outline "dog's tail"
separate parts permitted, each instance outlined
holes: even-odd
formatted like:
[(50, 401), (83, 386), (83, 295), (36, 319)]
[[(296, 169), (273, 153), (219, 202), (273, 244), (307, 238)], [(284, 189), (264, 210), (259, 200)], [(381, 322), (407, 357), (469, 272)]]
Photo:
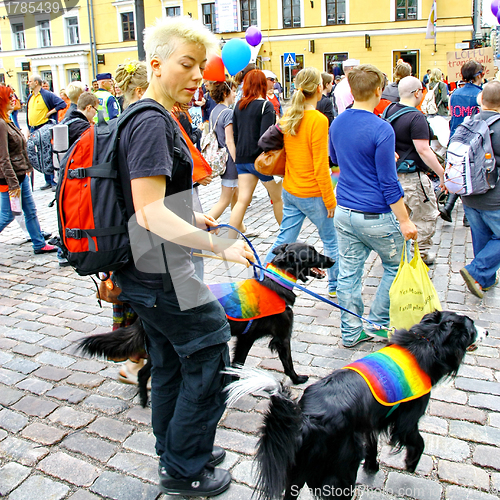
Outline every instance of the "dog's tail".
[(132, 325), (115, 330), (107, 333), (88, 336), (79, 341), (78, 348), (84, 353), (91, 356), (102, 356), (114, 361), (122, 361), (131, 358), (136, 358), (145, 357), (145, 333), (140, 319), (137, 319)]
[(261, 370), (250, 368), (230, 368), (227, 373), (240, 378), (228, 386), (228, 406), (243, 396), (261, 390), (268, 392), (271, 396), (270, 406), (265, 416), (263, 425), (260, 431), (261, 435), (257, 447), (256, 457), (258, 465), (258, 472), (256, 493), (258, 498), (264, 500), (270, 500), (282, 498), (287, 482), (288, 473), (295, 460), (295, 455), (300, 445), (303, 418), (301, 410), (296, 401), (292, 400), (290, 390), (285, 387), (272, 376)]

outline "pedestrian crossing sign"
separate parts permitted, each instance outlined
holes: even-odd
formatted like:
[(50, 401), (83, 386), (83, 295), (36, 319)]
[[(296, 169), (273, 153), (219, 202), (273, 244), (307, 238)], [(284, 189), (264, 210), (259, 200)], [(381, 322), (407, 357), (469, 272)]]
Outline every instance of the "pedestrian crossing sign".
[(291, 67), (296, 65), (296, 54), (294, 53), (284, 53), (284, 57), (283, 55), (284, 61), (284, 66), (287, 67)]

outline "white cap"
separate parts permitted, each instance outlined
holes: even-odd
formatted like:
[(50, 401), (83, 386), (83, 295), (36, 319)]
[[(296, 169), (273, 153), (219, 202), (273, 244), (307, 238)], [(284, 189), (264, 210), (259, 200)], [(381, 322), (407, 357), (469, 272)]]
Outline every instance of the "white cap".
[(344, 68), (348, 67), (352, 68), (360, 65), (360, 60), (354, 59), (348, 59), (342, 62), (342, 67)]
[(268, 70), (262, 70), (266, 78), (272, 78), (276, 80), (277, 80), (277, 77), (272, 71)]

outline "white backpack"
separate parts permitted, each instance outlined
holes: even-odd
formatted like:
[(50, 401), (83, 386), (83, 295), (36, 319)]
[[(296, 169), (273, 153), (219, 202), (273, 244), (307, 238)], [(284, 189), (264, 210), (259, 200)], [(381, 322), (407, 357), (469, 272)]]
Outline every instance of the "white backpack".
[(424, 114), (433, 115), (438, 114), (438, 105), (436, 105), (435, 97), (435, 93), (439, 86), (439, 81), (433, 88), (429, 90), (429, 86), (427, 87), (428, 91), (421, 105), (421, 109)]
[(201, 153), (212, 169), (212, 178), (225, 174), (226, 166), (229, 154), (226, 147), (219, 148), (219, 143), (215, 131), (218, 120), (221, 115), (225, 110), (222, 110), (217, 117), (213, 127), (210, 130), (210, 121), (209, 124), (209, 132), (203, 134), (200, 142), (201, 148)]

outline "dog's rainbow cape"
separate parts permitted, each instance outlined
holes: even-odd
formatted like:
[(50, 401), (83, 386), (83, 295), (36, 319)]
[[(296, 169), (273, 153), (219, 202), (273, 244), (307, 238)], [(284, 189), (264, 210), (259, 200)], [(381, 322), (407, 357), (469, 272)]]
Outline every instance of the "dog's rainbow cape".
[(263, 285), (255, 279), (248, 279), (240, 282), (208, 285), (211, 291), (219, 301), (224, 309), (228, 318), (237, 321), (247, 321), (285, 312), (286, 305), (285, 300), (281, 298), (278, 294)]
[(430, 378), (421, 368), (414, 357), (408, 350), (396, 345), (391, 345), (343, 367), (354, 371), (361, 375), (368, 385), (375, 399), (381, 404), (387, 406), (393, 406), (400, 403), (418, 398), (430, 392), (432, 386)]

